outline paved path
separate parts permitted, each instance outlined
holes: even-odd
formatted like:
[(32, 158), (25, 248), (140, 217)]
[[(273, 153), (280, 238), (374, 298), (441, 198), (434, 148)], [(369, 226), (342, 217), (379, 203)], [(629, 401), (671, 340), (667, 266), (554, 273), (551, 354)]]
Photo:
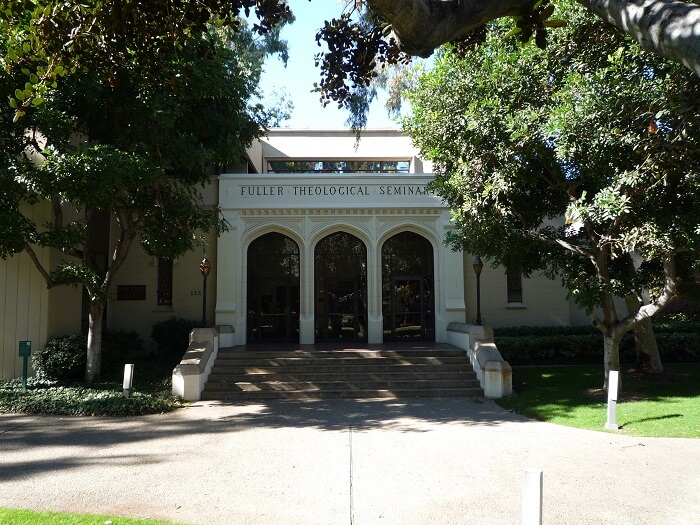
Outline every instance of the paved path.
[(250, 405), (206, 402), (169, 414), (125, 419), (0, 415), (0, 506), (155, 517), (202, 525), (271, 524), (460, 524), (479, 525), (520, 524), (523, 469), (533, 467), (544, 469), (544, 524), (667, 524), (700, 525), (700, 440), (639, 438), (573, 429), (527, 420), (482, 399), (364, 400), (334, 400), (302, 403), (287, 401)]

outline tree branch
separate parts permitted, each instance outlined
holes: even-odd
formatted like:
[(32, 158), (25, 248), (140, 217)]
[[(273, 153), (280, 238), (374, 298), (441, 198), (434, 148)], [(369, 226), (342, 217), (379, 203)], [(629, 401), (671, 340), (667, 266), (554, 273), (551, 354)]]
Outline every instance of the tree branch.
[(621, 321), (618, 325), (623, 334), (630, 330), (639, 322), (646, 318), (651, 317), (663, 309), (671, 300), (675, 296), (678, 285), (678, 278), (674, 254), (669, 254), (663, 259), (664, 279), (664, 286), (662, 292), (656, 300), (647, 305), (642, 306), (635, 312), (631, 313)]
[(371, 9), (391, 24), (402, 51), (409, 54), (424, 57), (430, 56), (436, 48), (445, 43), (458, 39), (487, 22), (505, 16), (516, 15), (532, 5), (532, 0), (407, 0), (400, 1), (392, 0), (366, 0)]
[[(489, 21), (506, 16), (516, 15), (528, 9), (534, 3), (529, 0), (366, 0), (371, 9), (391, 24), (401, 50), (408, 54), (426, 57), (442, 44), (456, 40)], [(576, 0), (602, 19), (627, 33), (645, 49), (662, 56), (680, 62), (700, 76), (700, 36), (697, 29), (700, 25), (700, 6), (680, 0)]]
[(52, 288), (55, 284), (51, 278), (49, 274), (44, 268), (38, 258), (36, 254), (29, 244), (25, 244), (24, 247), (25, 252), (28, 254), (36, 268), (44, 278), (47, 284), (48, 289)]
[(593, 13), (628, 34), (645, 49), (659, 55), (681, 63), (700, 76), (700, 17), (700, 5), (677, 0), (577, 0), (590, 8)]

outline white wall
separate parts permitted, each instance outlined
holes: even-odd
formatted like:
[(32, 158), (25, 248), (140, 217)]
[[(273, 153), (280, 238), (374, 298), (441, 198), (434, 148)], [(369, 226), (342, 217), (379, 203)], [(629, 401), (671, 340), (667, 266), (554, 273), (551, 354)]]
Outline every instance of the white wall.
[[(117, 273), (113, 282), (111, 298), (107, 310), (107, 327), (111, 330), (135, 331), (142, 337), (146, 350), (155, 348), (150, 336), (153, 324), (174, 316), (198, 321), (202, 319), (203, 279), (198, 266), (206, 254), (213, 267), (207, 281), (207, 324), (213, 323), (216, 299), (216, 285), (218, 270), (216, 266), (217, 254), (217, 242), (214, 233), (207, 236), (208, 248), (195, 250), (175, 260), (173, 264), (173, 291), (172, 306), (159, 306), (157, 295), (158, 283), (157, 278), (158, 260), (145, 252), (140, 243), (138, 237), (134, 240), (126, 260)], [(118, 285), (146, 285), (146, 300), (117, 300)], [(218, 181), (214, 179), (212, 183), (201, 191), (206, 205), (216, 204), (218, 197)], [(118, 227), (113, 222), (111, 236), (112, 240), (117, 239)], [(110, 250), (114, 249), (114, 242), (110, 242)]]
[[(534, 274), (529, 278), (522, 277), (523, 304), (509, 304), (507, 300), (507, 281), (504, 267), (492, 268), (487, 260), (483, 258), (484, 266), (481, 276), (481, 313), (488, 326), (494, 327), (527, 325), (534, 326), (561, 326), (590, 324), (590, 318), (570, 300), (566, 298), (567, 292), (558, 280), (550, 280), (540, 274)], [(472, 267), (475, 257), (469, 254), (464, 254), (465, 281), (467, 310), (467, 323), (476, 317), (476, 277)]]
[[(48, 290), (44, 279), (34, 265), (27, 253), (21, 252), (6, 260), (0, 259), (0, 379), (21, 377), (23, 360), (18, 355), (19, 341), (30, 340), (33, 352), (43, 346), (49, 339), (66, 334), (80, 333), (81, 304), (81, 288), (69, 286), (58, 286)], [(45, 268), (52, 270), (62, 257), (56, 250), (35, 248), (37, 257)], [(48, 205), (45, 203), (26, 208), (25, 212), (31, 219), (40, 224), (48, 218)]]

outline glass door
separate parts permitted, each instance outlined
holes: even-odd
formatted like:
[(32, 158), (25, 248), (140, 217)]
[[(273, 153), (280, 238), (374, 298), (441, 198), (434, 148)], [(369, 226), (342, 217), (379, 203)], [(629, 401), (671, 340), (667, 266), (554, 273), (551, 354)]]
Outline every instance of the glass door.
[(256, 314), (253, 322), (258, 326), (253, 326), (253, 332), (257, 341), (277, 341), (282, 342), (298, 340), (299, 296), (299, 287), (291, 285), (287, 278), (265, 278), (259, 279), (256, 287), (258, 291)]
[(360, 326), (358, 314), (358, 306), (360, 302), (358, 290), (358, 279), (353, 277), (342, 277), (332, 276), (325, 279), (323, 290), (320, 290), (319, 304), (322, 310), (322, 320), (319, 336), (326, 341), (340, 341), (357, 340), (360, 336)]

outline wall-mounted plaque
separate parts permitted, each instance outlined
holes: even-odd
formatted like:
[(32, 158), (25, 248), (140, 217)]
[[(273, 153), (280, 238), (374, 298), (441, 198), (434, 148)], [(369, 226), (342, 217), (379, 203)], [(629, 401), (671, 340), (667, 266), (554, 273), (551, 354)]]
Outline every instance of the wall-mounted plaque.
[(117, 285), (117, 300), (146, 300), (146, 285)]

